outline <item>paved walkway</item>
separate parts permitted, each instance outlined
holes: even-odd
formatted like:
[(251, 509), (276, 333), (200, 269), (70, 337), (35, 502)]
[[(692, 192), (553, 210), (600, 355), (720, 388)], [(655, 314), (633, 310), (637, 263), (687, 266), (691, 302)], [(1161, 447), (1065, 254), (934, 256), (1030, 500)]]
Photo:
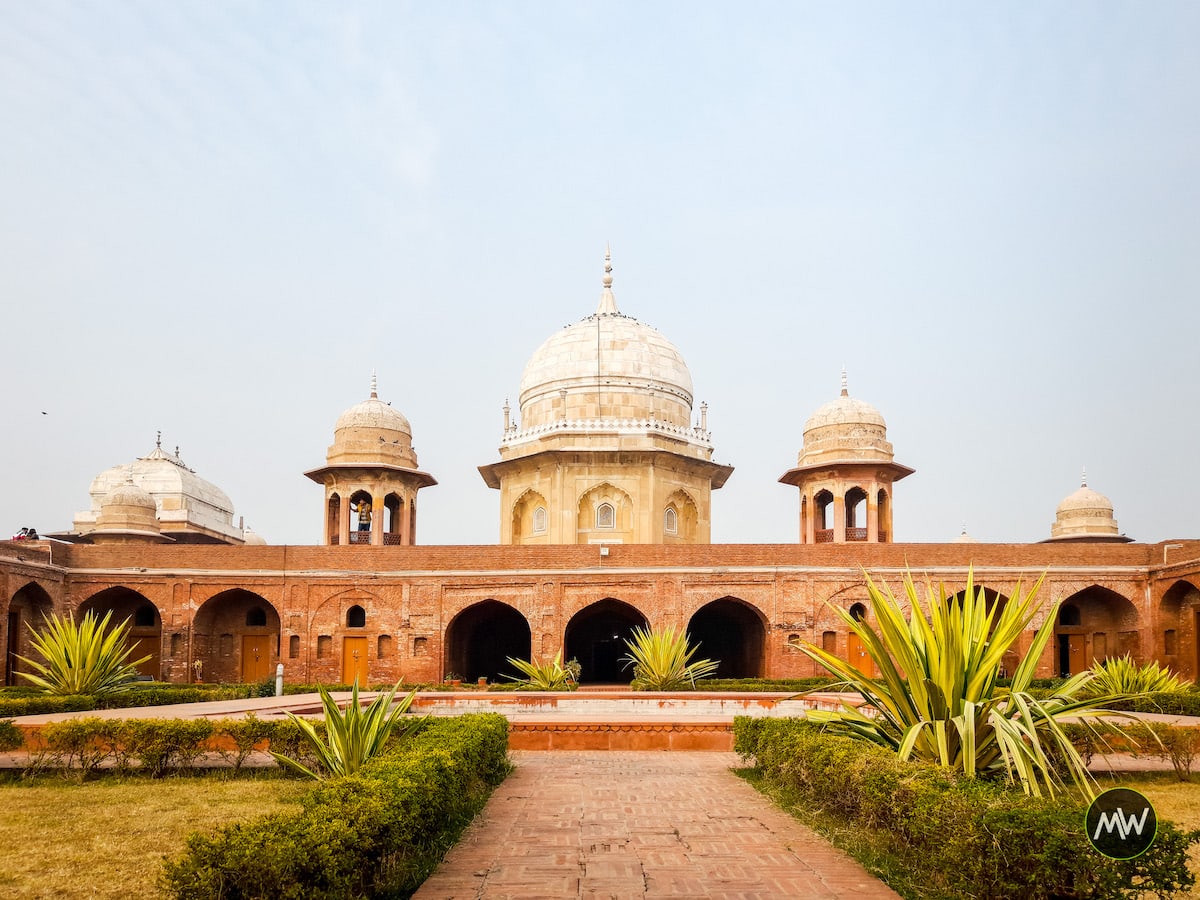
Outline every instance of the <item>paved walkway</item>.
[(717, 900), (795, 900), (799, 898), (851, 898), (873, 900), (899, 897), (854, 861), (779, 809), (728, 769), (739, 762), (733, 753), (697, 752), (571, 751), (544, 752), (514, 751), (515, 769), (413, 900), (567, 900), (571, 898), (707, 898)]

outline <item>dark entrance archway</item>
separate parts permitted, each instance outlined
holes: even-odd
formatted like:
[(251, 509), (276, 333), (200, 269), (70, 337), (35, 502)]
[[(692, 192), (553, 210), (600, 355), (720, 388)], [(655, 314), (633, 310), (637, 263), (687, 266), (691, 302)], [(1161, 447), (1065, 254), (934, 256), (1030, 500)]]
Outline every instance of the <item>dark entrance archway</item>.
[(33, 671), (29, 666), (19, 660), (18, 655), (36, 659), (29, 642), (29, 631), (41, 629), (45, 617), (53, 612), (53, 603), (47, 592), (39, 585), (31, 582), (16, 592), (9, 605), (7, 619), (4, 681), (6, 685), (30, 685), (30, 683), (16, 674), (21, 671)]
[(128, 620), (129, 628), (127, 644), (131, 651), (127, 659), (131, 662), (150, 656), (136, 667), (140, 675), (156, 680), (161, 677), (162, 659), (161, 617), (155, 605), (139, 592), (126, 587), (114, 587), (99, 592), (81, 603), (75, 617), (77, 622), (90, 611), (99, 621), (110, 611), (109, 627), (113, 628)]
[(577, 659), (582, 667), (580, 683), (627, 683), (632, 679), (631, 671), (623, 671), (619, 659), (629, 651), (625, 641), (632, 637), (633, 628), (648, 628), (648, 621), (637, 609), (616, 599), (606, 598), (587, 607), (575, 614), (566, 626), (564, 643), (566, 660)]
[(746, 678), (761, 677), (763, 670), (763, 652), (766, 628), (760, 615), (744, 602), (732, 597), (726, 597), (711, 602), (702, 607), (692, 616), (687, 629), (692, 644), (699, 647), (693, 659), (707, 659), (718, 661), (719, 665), (714, 677), (723, 678)]
[(526, 660), (531, 659), (531, 630), (524, 616), (511, 606), (494, 600), (487, 600), (468, 607), (459, 613), (448, 625), (445, 638), (445, 654), (443, 675), (453, 673), (473, 681), (484, 676), (492, 681), (504, 681), (504, 675), (517, 675), (516, 670), (506, 661), (509, 657)]

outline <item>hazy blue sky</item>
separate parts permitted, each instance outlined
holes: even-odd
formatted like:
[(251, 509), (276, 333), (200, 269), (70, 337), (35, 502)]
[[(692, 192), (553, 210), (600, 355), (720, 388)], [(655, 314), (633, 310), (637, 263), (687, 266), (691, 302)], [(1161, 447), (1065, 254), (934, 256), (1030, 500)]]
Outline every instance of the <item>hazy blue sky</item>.
[(323, 464), (337, 415), (366, 396), (373, 367), (383, 396), (411, 419), (421, 465), (441, 482), (420, 495), (421, 543), (494, 543), (499, 533), (498, 493), (485, 487), (475, 467), (497, 460), (505, 396), (514, 399), (524, 362), (551, 332), (594, 311), (606, 241), (611, 242), (620, 309), (659, 329), (682, 349), (708, 413), (718, 460), (737, 469), (713, 502), (715, 542), (797, 541), (798, 493), (775, 480), (795, 462), (807, 416), (836, 395), (843, 364), (853, 393), (882, 410), (899, 461), (917, 469), (895, 492), (895, 538), (942, 542), (967, 529), (982, 541), (1040, 541), (1086, 465), (1091, 486), (1112, 498), (1121, 529), (1141, 541), (1200, 535), (1197, 341), (1200, 337), (1200, 7), (1197, 3), (377, 3), (64, 2), (0, 0), (0, 296), (3, 369), (0, 528), (67, 529), (97, 472), (152, 450), (156, 430), (272, 544), (320, 541), (323, 491), (301, 474)]

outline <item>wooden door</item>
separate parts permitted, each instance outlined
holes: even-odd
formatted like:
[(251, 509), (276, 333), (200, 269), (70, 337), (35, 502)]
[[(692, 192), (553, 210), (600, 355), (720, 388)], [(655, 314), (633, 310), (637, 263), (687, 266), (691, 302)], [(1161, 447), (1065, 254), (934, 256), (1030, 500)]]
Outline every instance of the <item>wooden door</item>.
[(268, 635), (244, 635), (242, 647), (242, 683), (252, 683), (262, 681), (271, 676), (271, 656), (269, 648), (269, 642), (272, 638)]
[(128, 644), (131, 652), (127, 658), (128, 661), (133, 662), (141, 659), (147, 655), (151, 658), (137, 666), (138, 674), (157, 680), (160, 676), (160, 637), (155, 636), (151, 637), (130, 638)]
[(848, 637), (848, 662), (865, 675), (874, 676), (874, 667), (873, 662), (868, 654), (861, 638), (855, 632), (849, 632)]
[(1074, 675), (1082, 672), (1089, 668), (1086, 656), (1086, 635), (1080, 634), (1070, 634), (1068, 638), (1068, 648), (1069, 670), (1070, 674)]
[(365, 688), (368, 684), (368, 639), (364, 637), (344, 637), (343, 654), (342, 683), (352, 684), (357, 678), (360, 688)]

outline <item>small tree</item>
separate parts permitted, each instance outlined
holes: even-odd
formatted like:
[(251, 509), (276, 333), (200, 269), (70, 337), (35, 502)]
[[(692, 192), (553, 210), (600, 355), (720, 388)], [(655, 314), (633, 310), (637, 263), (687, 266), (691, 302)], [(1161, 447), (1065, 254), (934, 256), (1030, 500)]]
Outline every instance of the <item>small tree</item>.
[(109, 624), (112, 613), (110, 609), (99, 622), (91, 610), (87, 612), (80, 623), (76, 623), (72, 614), (62, 618), (54, 614), (45, 616), (43, 630), (39, 632), (30, 628), (32, 645), (42, 658), (41, 662), (23, 657), (17, 657), (41, 674), (18, 672), (21, 676), (52, 695), (103, 695), (127, 690), (138, 677), (137, 666), (153, 658), (148, 655), (132, 662), (128, 661), (133, 649), (127, 645), (129, 619), (110, 629)]
[(706, 659), (691, 661), (699, 648), (690, 646), (688, 633), (669, 626), (660, 630), (633, 628), (633, 639), (625, 641), (630, 653), (621, 658), (626, 669), (633, 665), (633, 679), (630, 686), (635, 690), (666, 691), (670, 690), (695, 689), (697, 680), (715, 674), (720, 662)]

